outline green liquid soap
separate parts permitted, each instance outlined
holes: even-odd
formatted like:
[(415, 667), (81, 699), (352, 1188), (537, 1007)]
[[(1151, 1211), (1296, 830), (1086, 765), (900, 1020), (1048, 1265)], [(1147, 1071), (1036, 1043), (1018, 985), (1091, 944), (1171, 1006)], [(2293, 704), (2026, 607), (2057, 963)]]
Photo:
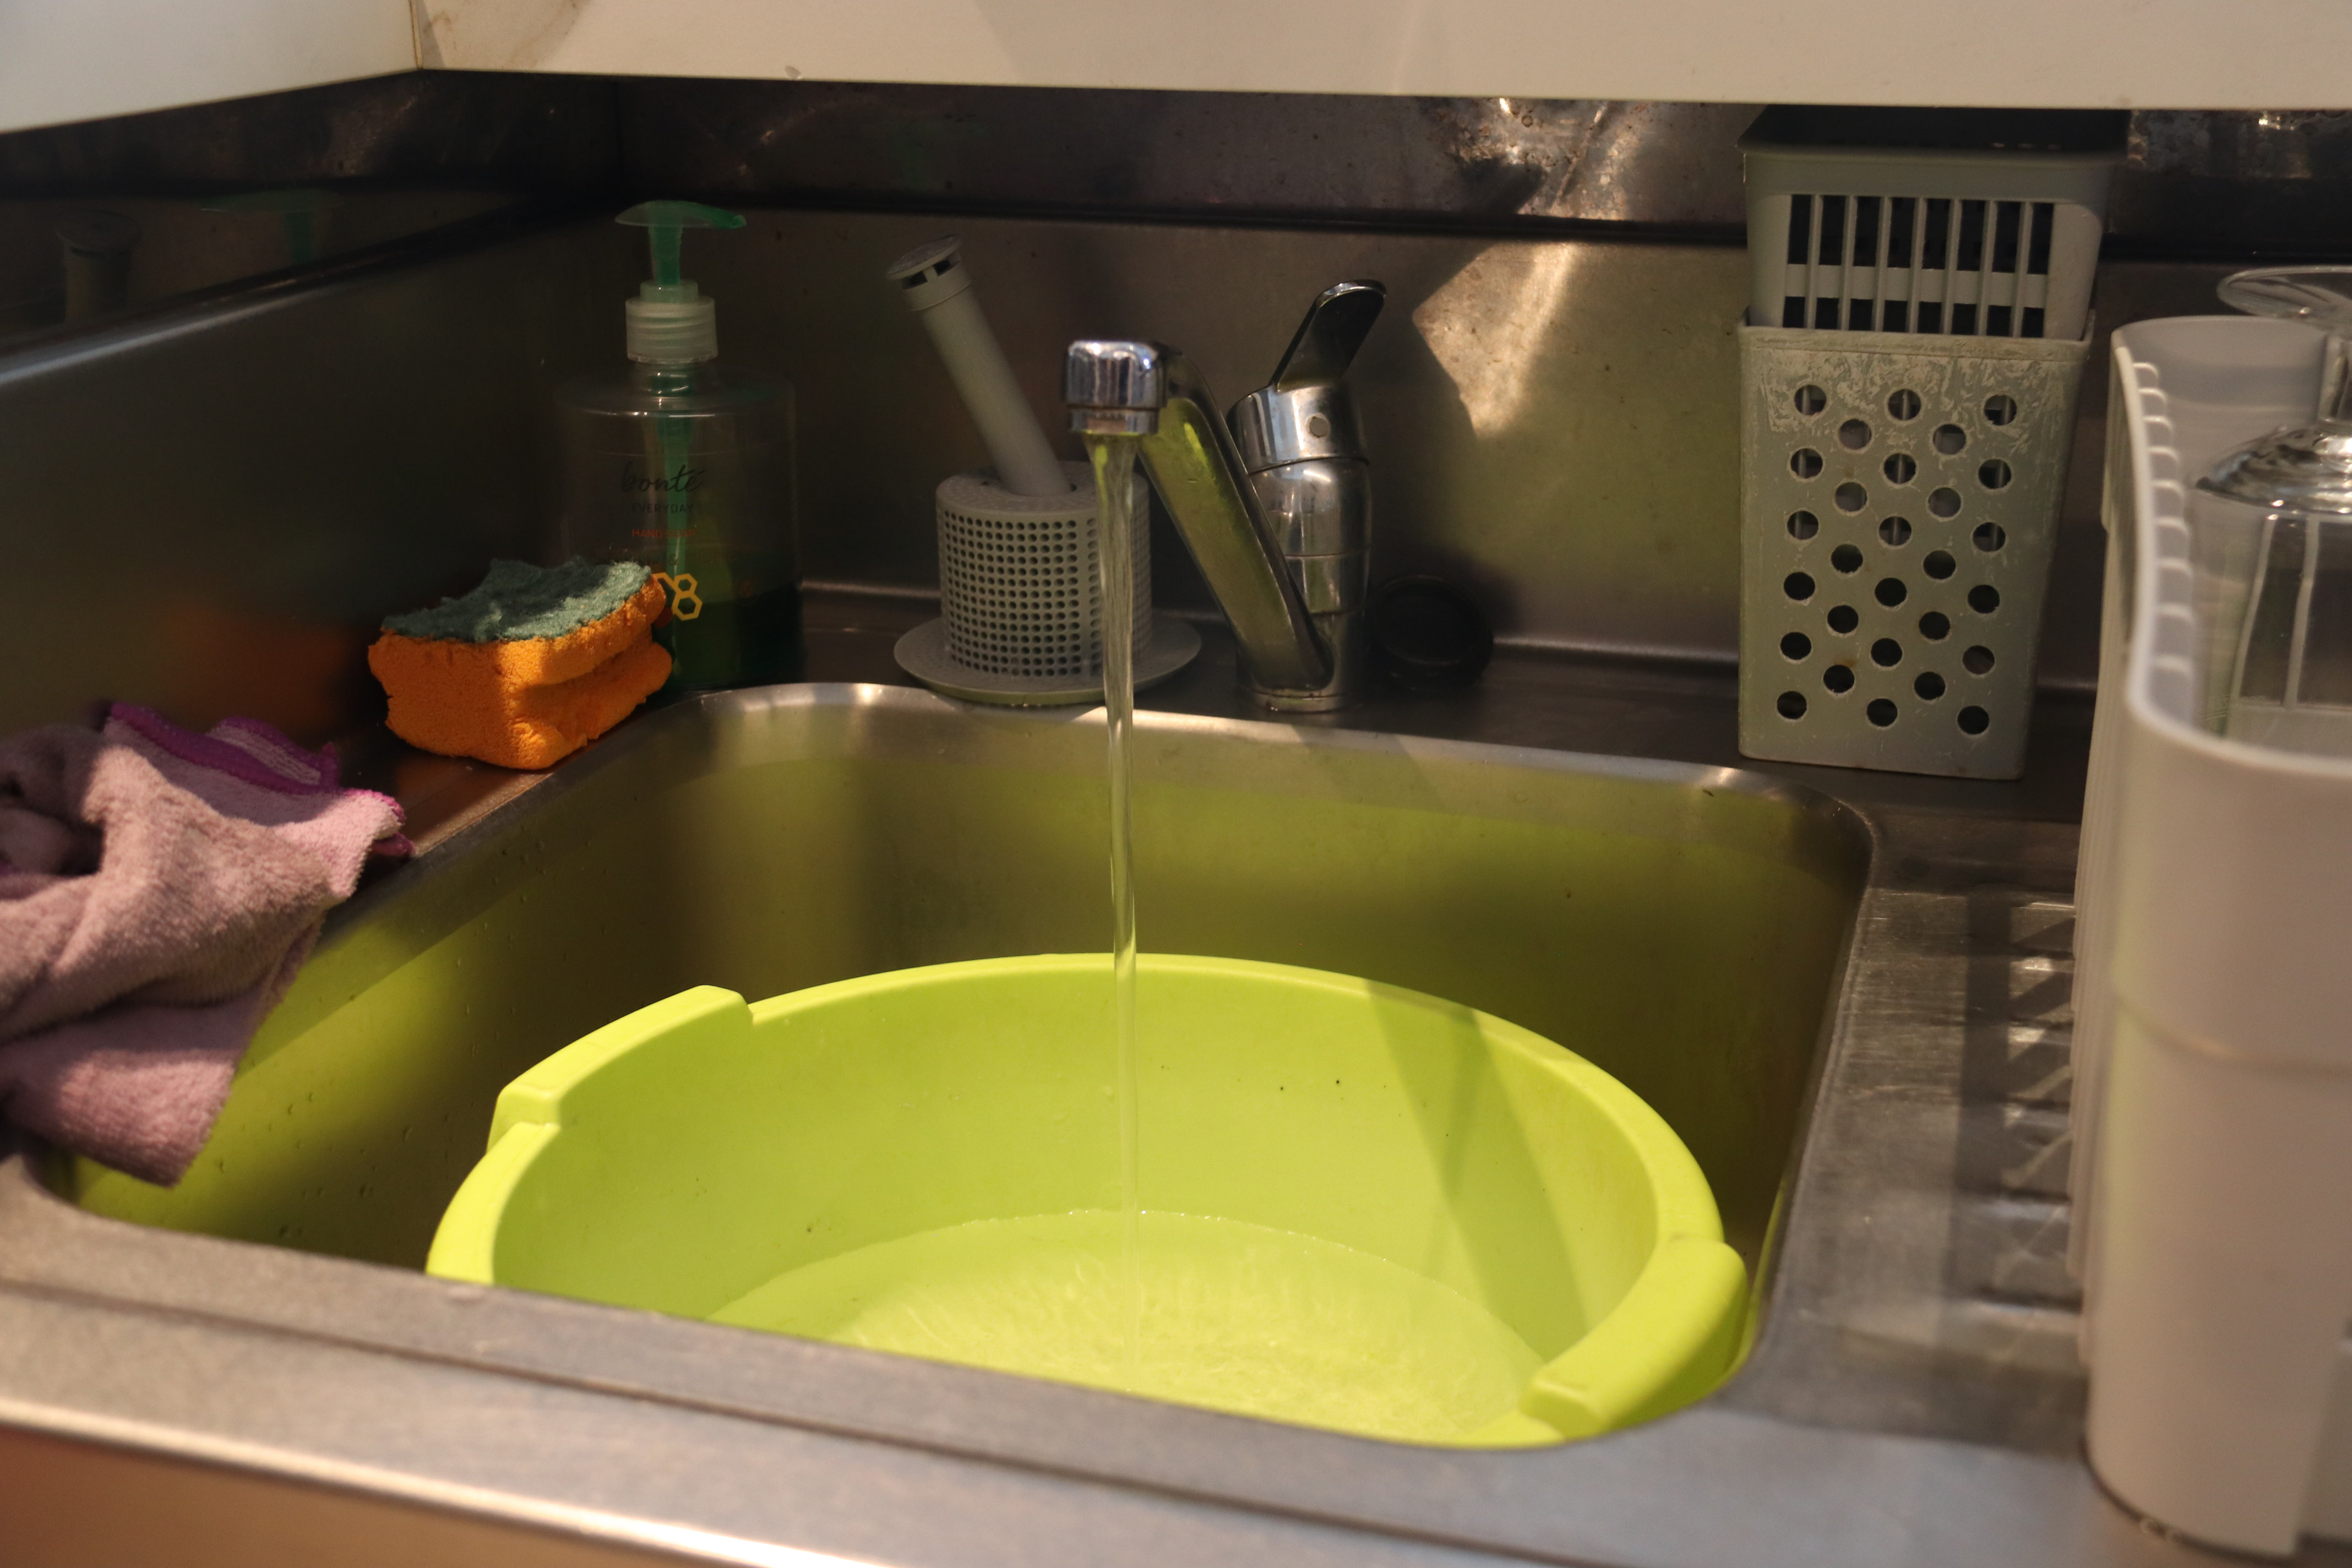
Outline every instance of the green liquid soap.
[(681, 689), (703, 689), (791, 681), (800, 678), (804, 666), (801, 594), (796, 589), (786, 587), (709, 603), (695, 622), (671, 621), (656, 633), (657, 639), (671, 651), (674, 662), (669, 686)]

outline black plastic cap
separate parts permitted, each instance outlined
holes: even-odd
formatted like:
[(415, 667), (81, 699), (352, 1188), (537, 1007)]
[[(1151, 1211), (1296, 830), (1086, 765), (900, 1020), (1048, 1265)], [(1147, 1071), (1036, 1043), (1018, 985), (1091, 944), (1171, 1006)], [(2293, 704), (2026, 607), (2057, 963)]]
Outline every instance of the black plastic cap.
[(1476, 680), (1490, 660), (1494, 645), (1492, 628), (1475, 602), (1463, 590), (1437, 577), (1410, 574), (1387, 581), (1374, 591), (1367, 612), (1376, 662), (1391, 681), (1408, 689), (1436, 689), (1465, 686)]

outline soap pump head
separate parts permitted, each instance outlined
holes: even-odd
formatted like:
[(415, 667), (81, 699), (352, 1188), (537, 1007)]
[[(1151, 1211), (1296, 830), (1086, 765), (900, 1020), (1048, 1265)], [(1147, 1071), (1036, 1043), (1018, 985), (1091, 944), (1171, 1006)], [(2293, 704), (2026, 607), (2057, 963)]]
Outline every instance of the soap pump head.
[(642, 284), (637, 297), (625, 302), (628, 358), (655, 364), (696, 363), (717, 357), (715, 301), (701, 296), (696, 284), (680, 277), (681, 232), (688, 228), (739, 229), (746, 224), (741, 216), (688, 201), (661, 200), (639, 204), (618, 216), (617, 223), (648, 229), (654, 276)]

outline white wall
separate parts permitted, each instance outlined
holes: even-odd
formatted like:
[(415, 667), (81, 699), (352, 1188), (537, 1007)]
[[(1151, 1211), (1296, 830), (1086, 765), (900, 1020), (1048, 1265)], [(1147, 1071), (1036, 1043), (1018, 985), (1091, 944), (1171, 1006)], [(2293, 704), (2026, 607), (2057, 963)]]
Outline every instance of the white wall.
[(2329, 0), (1885, 0), (1867, 5), (1812, 0), (420, 0), (422, 59), (428, 66), (602, 73), (1044, 85), (1659, 100), (2084, 107), (2317, 108), (2352, 106), (2352, 4)]
[(411, 69), (417, 63), (408, 0), (0, 0), (0, 132), (117, 115)]
[(0, 131), (89, 119), (393, 72), (414, 68), (991, 84), (1683, 100), (2185, 108), (2352, 108), (2352, 3), (2326, 0), (1886, 0), (1867, 6), (1815, 0), (0, 0)]

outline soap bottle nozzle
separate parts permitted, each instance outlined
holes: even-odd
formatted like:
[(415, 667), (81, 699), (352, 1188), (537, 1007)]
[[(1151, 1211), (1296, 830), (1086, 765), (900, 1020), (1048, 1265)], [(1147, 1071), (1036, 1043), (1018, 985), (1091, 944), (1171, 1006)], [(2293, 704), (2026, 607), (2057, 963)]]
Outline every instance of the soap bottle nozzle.
[(637, 297), (625, 302), (628, 355), (633, 360), (655, 363), (687, 363), (716, 358), (715, 302), (702, 297), (696, 284), (681, 277), (681, 237), (686, 228), (731, 229), (745, 226), (744, 216), (711, 206), (680, 200), (657, 200), (640, 204), (617, 216), (617, 223), (647, 229), (654, 277), (642, 283)]

